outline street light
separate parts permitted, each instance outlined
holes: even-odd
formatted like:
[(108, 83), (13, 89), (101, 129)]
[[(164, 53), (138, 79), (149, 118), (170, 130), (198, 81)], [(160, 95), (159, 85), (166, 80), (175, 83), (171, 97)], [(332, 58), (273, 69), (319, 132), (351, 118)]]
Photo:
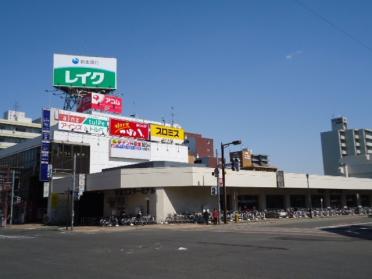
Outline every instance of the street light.
[(222, 163), (221, 161), (222, 169), (222, 182), (224, 197), (224, 223), (227, 224), (227, 197), (225, 181), (225, 164), (224, 151), (225, 147), (229, 146), (230, 145), (237, 145), (241, 144), (241, 140), (236, 140), (229, 143), (225, 143), (225, 144), (221, 142), (221, 157)]
[(309, 179), (309, 175), (307, 172), (306, 176), (307, 180), (308, 198), (310, 213), (310, 218), (314, 217), (312, 215), (312, 203), (310, 190)]

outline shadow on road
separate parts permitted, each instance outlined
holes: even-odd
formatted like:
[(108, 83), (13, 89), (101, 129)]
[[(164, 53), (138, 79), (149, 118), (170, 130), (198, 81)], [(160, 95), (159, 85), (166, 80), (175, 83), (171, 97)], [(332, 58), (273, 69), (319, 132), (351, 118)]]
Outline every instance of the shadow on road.
[(324, 228), (321, 230), (328, 232), (338, 234), (344, 236), (366, 240), (372, 240), (372, 227), (370, 224), (369, 226), (363, 225), (352, 225), (350, 226), (334, 227)]

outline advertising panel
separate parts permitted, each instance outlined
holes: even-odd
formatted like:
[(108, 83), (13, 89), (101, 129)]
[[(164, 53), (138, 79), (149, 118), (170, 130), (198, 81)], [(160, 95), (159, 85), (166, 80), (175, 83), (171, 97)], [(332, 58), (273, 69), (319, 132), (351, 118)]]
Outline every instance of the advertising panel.
[(67, 111), (59, 110), (58, 113), (58, 129), (60, 130), (77, 132), (82, 133), (94, 134), (99, 135), (108, 135), (108, 119), (105, 117), (85, 114)]
[(117, 87), (117, 62), (116, 58), (91, 57), (74, 55), (54, 54), (53, 59), (53, 86), (57, 87), (80, 88), (103, 89), (115, 90)]
[(166, 142), (179, 143), (183, 143), (185, 138), (185, 134), (184, 129), (167, 126), (161, 125), (151, 124), (151, 141)]
[(130, 121), (117, 119), (113, 118), (110, 118), (110, 135), (121, 137), (129, 137), (137, 139), (148, 140), (149, 140), (149, 124)]
[(49, 177), (50, 173), (49, 171), (50, 165), (49, 167), (50, 149), (50, 115), (51, 113), (49, 109), (43, 109), (42, 112), (42, 139), (41, 143), (40, 162), (40, 167), (39, 180), (44, 182), (49, 181)]
[(118, 114), (122, 114), (123, 110), (123, 102), (122, 98), (114, 96), (107, 95), (96, 93), (89, 93), (82, 98), (79, 103), (77, 109), (78, 112), (85, 112), (90, 110), (94, 110), (96, 111), (113, 113)]
[(150, 160), (151, 156), (151, 143), (149, 142), (137, 140), (129, 138), (111, 138), (110, 157), (126, 158), (137, 159)]

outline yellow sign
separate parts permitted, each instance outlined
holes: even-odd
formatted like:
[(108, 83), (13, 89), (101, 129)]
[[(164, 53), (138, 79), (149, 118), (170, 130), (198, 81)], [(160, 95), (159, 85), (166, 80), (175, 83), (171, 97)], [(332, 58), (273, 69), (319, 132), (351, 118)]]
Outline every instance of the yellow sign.
[(172, 140), (176, 142), (183, 142), (185, 138), (185, 134), (184, 129), (167, 126), (151, 124), (151, 140), (160, 141), (163, 139), (168, 139)]

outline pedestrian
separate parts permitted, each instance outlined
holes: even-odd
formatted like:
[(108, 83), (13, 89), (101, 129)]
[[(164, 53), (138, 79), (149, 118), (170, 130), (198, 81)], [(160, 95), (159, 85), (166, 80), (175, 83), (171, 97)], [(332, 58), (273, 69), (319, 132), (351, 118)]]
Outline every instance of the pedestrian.
[(213, 223), (216, 225), (218, 223), (219, 217), (219, 212), (215, 207), (212, 213)]
[(209, 223), (209, 210), (204, 210), (203, 213), (203, 215), (204, 222), (207, 226)]

